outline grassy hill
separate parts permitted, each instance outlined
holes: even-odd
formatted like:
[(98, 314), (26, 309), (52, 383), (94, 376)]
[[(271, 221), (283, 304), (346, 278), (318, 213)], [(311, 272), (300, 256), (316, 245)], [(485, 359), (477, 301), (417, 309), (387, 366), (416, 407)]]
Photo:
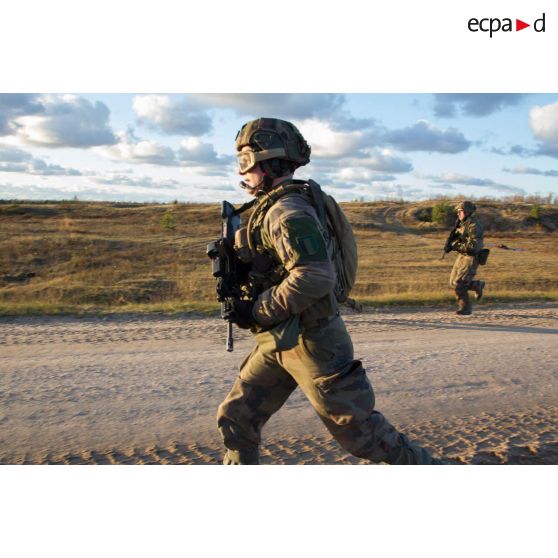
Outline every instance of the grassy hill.
[[(169, 311), (206, 310), (215, 308), (214, 284), (205, 250), (206, 244), (221, 234), (218, 204), (133, 204), (82, 202), (0, 202), (0, 314), (100, 311)], [(447, 221), (436, 213), (440, 201), (419, 202), (358, 202), (342, 204), (357, 233), (360, 259), (359, 274), (354, 296), (367, 304), (429, 304), (450, 302), (453, 296), (446, 282), (455, 256), (451, 254), (442, 259), (442, 249), (453, 213), (447, 213)], [(488, 282), (487, 300), (558, 300), (558, 206), (521, 203), (481, 202), (478, 214), (485, 227), (485, 242), (491, 250), (489, 262), (478, 274)]]

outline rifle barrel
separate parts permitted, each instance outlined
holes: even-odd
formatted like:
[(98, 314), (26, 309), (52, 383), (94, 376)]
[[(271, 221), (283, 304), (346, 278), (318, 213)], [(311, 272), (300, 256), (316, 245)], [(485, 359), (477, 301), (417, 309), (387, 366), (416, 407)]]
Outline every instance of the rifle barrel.
[(226, 347), (228, 352), (232, 352), (234, 347), (232, 322), (231, 324), (230, 320), (228, 323), (227, 321), (227, 336)]

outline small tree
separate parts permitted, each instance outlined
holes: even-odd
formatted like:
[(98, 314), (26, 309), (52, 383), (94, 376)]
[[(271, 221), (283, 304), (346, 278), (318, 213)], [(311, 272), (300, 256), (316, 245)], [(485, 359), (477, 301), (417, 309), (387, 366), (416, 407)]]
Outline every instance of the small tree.
[(541, 216), (541, 209), (540, 205), (536, 204), (531, 208), (530, 212), (529, 217), (534, 220), (539, 221)]
[(451, 204), (446, 201), (441, 201), (435, 205), (432, 209), (432, 221), (436, 223), (448, 226), (452, 224), (455, 219), (456, 214), (454, 208)]
[(417, 220), (421, 222), (432, 222), (433, 218), (432, 213), (432, 208), (428, 207), (424, 208), (420, 208), (417, 212), (416, 215)]
[(176, 226), (176, 224), (173, 213), (169, 211), (167, 211), (163, 216), (161, 220), (161, 226), (165, 229), (169, 230), (173, 230)]

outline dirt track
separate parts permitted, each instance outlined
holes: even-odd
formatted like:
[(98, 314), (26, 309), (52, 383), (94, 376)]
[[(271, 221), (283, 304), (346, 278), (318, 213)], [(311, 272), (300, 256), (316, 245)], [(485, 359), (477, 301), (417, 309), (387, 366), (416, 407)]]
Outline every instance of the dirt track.
[[(223, 347), (224, 324), (218, 319), (183, 317), (122, 316), (105, 318), (2, 318), (0, 322), (0, 463), (219, 463), (221, 444), (213, 422), (216, 408), (231, 386), (239, 364), (253, 343), (245, 332), (239, 333), (234, 354), (227, 354)], [(441, 455), (465, 463), (558, 463), (558, 305), (522, 305), (499, 307), (481, 306), (472, 317), (458, 318), (447, 310), (370, 311), (361, 315), (346, 314), (345, 319), (353, 337), (356, 358), (362, 358), (376, 392), (377, 407), (397, 426)], [(344, 452), (331, 440), (302, 394), (297, 391), (265, 428), (261, 460), (265, 463), (362, 463)]]

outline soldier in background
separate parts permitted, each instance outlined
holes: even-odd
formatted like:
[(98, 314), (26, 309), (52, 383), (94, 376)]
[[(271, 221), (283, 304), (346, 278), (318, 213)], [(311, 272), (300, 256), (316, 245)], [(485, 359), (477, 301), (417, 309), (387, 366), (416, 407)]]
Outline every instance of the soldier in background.
[[(354, 359), (352, 342), (344, 324), (334, 292), (336, 273), (332, 258), (331, 240), (324, 229), (313, 202), (301, 192), (291, 191), (274, 202), (257, 222), (256, 228), (245, 233), (256, 243), (253, 267), (262, 279), (260, 292), (255, 301), (235, 300), (232, 321), (240, 327), (255, 332), (258, 343), (240, 367), (240, 374), (218, 411), (217, 420), (226, 448), (224, 464), (258, 464), (262, 426), (277, 412), (296, 388), (300, 387), (327, 428), (344, 449), (354, 455), (371, 461), (395, 464), (441, 464), (428, 452), (398, 432), (375, 407), (374, 392), (360, 361)], [(289, 122), (270, 118), (261, 118), (245, 124), (237, 135), (236, 144), (241, 186), (251, 195), (256, 197), (292, 183), (294, 170), (310, 161), (310, 148), (296, 127)], [(275, 337), (261, 343), (257, 337), (261, 333), (273, 332)], [(294, 333), (282, 325), (290, 323), (297, 325)], [(290, 335), (290, 344), (285, 342)]]
[(458, 306), (457, 315), (470, 315), (472, 311), (472, 306), (468, 291), (474, 291), (477, 300), (481, 299), (485, 285), (484, 281), (474, 279), (479, 265), (479, 254), (483, 249), (483, 227), (474, 214), (476, 207), (472, 201), (463, 201), (456, 205), (457, 216), (459, 221), (455, 229), (454, 240), (449, 249), (457, 251), (458, 255), (450, 275), (450, 285), (455, 291)]

